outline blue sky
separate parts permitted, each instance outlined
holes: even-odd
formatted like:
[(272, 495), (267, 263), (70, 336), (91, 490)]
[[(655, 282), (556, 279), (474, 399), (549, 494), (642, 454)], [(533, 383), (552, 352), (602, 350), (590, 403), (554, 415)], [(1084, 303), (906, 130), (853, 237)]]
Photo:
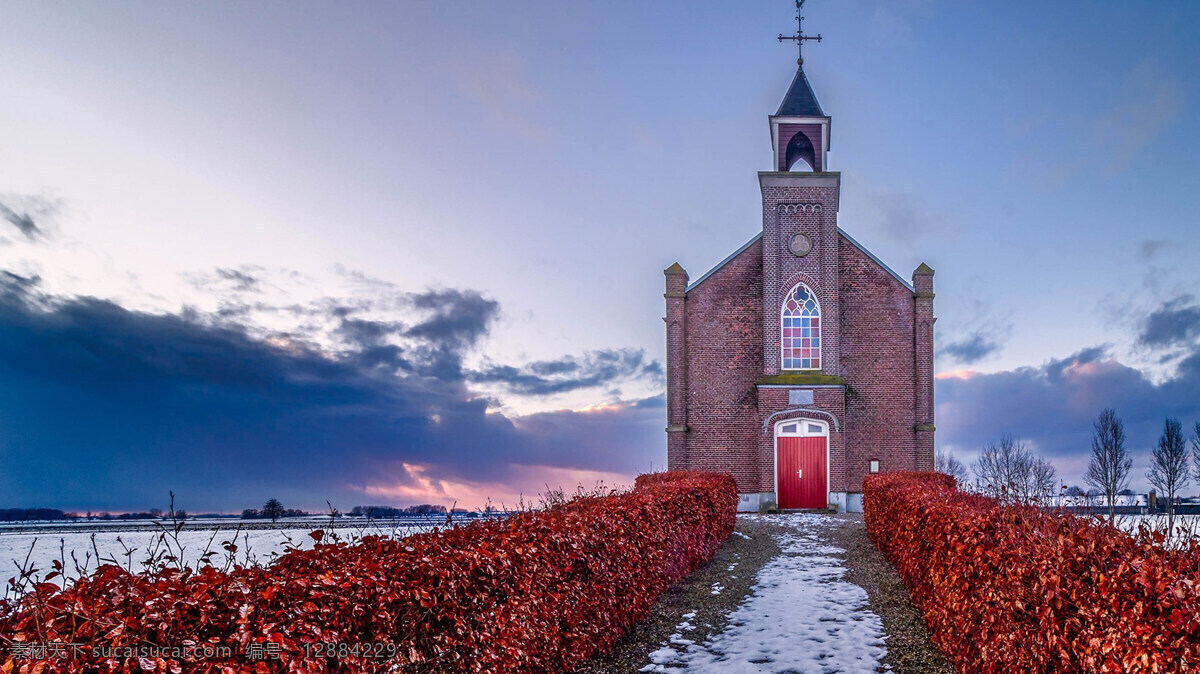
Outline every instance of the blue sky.
[[(790, 1), (743, 3), (645, 2), (122, 4), (18, 3), (7, 7), (0, 63), (0, 269), (6, 270), (0, 412), (0, 491), (16, 504), (118, 509), (151, 507), (173, 487), (193, 509), (239, 509), (275, 494), (287, 504), (512, 500), (554, 484), (617, 482), (663, 464), (661, 269), (678, 260), (695, 278), (761, 228), (756, 172), (771, 167), (767, 122), (794, 72), (794, 48), (773, 39), (794, 26)], [(968, 460), (981, 443), (1005, 430), (1021, 435), (1078, 482), (1092, 417), (1110, 404), (1129, 422), (1137, 487), (1164, 414), (1200, 421), (1200, 312), (1196, 303), (1200, 115), (1196, 106), (1200, 12), (1192, 3), (812, 2), (806, 9), (809, 30), (826, 39), (806, 48), (806, 72), (833, 124), (831, 168), (844, 172), (840, 225), (904, 276), (924, 260), (937, 270), (938, 442)]]

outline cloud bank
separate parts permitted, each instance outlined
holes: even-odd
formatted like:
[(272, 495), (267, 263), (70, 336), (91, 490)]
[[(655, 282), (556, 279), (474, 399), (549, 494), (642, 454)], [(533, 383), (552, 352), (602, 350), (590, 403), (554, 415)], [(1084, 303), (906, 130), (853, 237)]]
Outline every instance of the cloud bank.
[(1053, 460), (1061, 477), (1072, 484), (1081, 483), (1090, 452), (1091, 424), (1104, 407), (1113, 407), (1126, 423), (1129, 449), (1136, 455), (1131, 477), (1134, 487), (1145, 488), (1144, 474), (1149, 462), (1149, 453), (1167, 416), (1179, 418), (1187, 428), (1200, 418), (1200, 350), (1194, 344), (1169, 378), (1157, 382), (1139, 369), (1118, 361), (1107, 346), (1089, 347), (1065, 358), (1052, 360), (1042, 365), (986, 374), (963, 370), (939, 373), (936, 384), (938, 443), (969, 461), (983, 444), (1009, 431), (1031, 442), (1041, 454)]
[(624, 349), (610, 349), (588, 352), (581, 357), (567, 356), (554, 360), (536, 361), (519, 368), (501, 365), (492, 365), (470, 374), (469, 379), (474, 382), (498, 384), (510, 392), (527, 395), (549, 395), (608, 385), (631, 379), (648, 379), (665, 385), (665, 374), (659, 361), (647, 359), (644, 350)]
[[(11, 505), (38, 504), (81, 509), (140, 509), (164, 504), (169, 489), (178, 493), (178, 505), (193, 511), (252, 507), (273, 496), (292, 507), (321, 507), (327, 498), (340, 508), (368, 502), (453, 502), (472, 506), (536, 494), (557, 479), (566, 487), (634, 474), (663, 462), (662, 397), (616, 403), (583, 411), (561, 411), (510, 418), (495, 412), (494, 403), (467, 388), (473, 379), (503, 380), (500, 370), (521, 374), (512, 391), (537, 392), (548, 386), (600, 386), (616, 376), (655, 376), (661, 366), (636, 351), (612, 351), (472, 373), (463, 365), (464, 356), (489, 332), (500, 306), (473, 290), (444, 289), (407, 293), (393, 291), (357, 301), (328, 300), (301, 306), (223, 304), (223, 310), (207, 314), (191, 308), (170, 314), (133, 311), (105, 298), (56, 296), (41, 288), (38, 280), (5, 273), (0, 278), (0, 459), (0, 491)], [(290, 332), (271, 332), (245, 318), (255, 312), (302, 316), (310, 327)], [(216, 274), (238, 291), (252, 291), (259, 281), (236, 274)], [(384, 320), (367, 312), (385, 301), (405, 318)], [(324, 324), (335, 342), (312, 338)]]

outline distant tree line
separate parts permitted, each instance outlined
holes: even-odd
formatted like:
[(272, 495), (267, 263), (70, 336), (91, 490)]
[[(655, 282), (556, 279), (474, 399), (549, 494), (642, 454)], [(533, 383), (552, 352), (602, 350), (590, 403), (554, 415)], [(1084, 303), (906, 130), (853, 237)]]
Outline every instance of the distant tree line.
[[(1169, 521), (1168, 531), (1173, 530), (1175, 508), (1180, 494), (1194, 476), (1200, 482), (1200, 421), (1193, 425), (1190, 438), (1185, 438), (1182, 424), (1178, 419), (1167, 417), (1164, 421), (1163, 430), (1152, 450), (1150, 469), (1145, 476), (1149, 483), (1166, 504)], [(1094, 424), (1091, 458), (1085, 479), (1092, 492), (1105, 496), (1110, 521), (1115, 517), (1115, 496), (1133, 494), (1128, 488), (1132, 459), (1125, 445), (1126, 436), (1123, 422), (1110, 407), (1101, 413)], [(1188, 452), (1189, 439), (1191, 448)]]
[[(119, 520), (167, 519), (171, 519), (170, 513), (164, 513), (161, 509), (153, 508), (148, 511), (124, 513), (114, 516), (107, 513), (91, 517), (104, 520), (114, 519)], [(173, 511), (175, 519), (185, 519), (189, 516), (186, 510), (178, 509)]]
[[(41, 508), (10, 508), (0, 510), (0, 521), (10, 522), (17, 521), (50, 520), (76, 520), (80, 519), (108, 521), (120, 520), (170, 519), (169, 515), (164, 513), (161, 509), (153, 508), (147, 511), (115, 514), (104, 512), (93, 513), (89, 512), (84, 515), (72, 512), (65, 512), (59, 509)], [(177, 510), (173, 512), (178, 520), (188, 518), (187, 510)]]
[(985, 444), (972, 468), (976, 476), (976, 489), (1008, 503), (1031, 503), (1044, 501), (1055, 494), (1059, 486), (1056, 470), (1048, 460), (1039, 456), (1022, 440), (1011, 434), (1004, 434), (998, 440)]
[[(349, 514), (351, 516), (374, 518), (391, 518), (409, 515), (447, 514), (448, 510), (444, 505), (421, 504), (402, 508), (388, 506), (370, 505), (353, 507)], [(463, 512), (457, 508), (455, 512)]]
[[(1104, 496), (1110, 520), (1115, 517), (1116, 496), (1133, 496), (1128, 486), (1133, 457), (1127, 448), (1124, 422), (1111, 407), (1102, 411), (1093, 424), (1090, 461), (1084, 477), (1089, 490), (1074, 486), (1068, 489), (1058, 480), (1055, 469), (1049, 461), (1036, 455), (1024, 442), (1010, 434), (1004, 434), (998, 440), (985, 444), (972, 468), (976, 478), (973, 485), (969, 483), (967, 467), (949, 452), (939, 450), (935, 456), (935, 470), (955, 477), (960, 484), (1008, 502), (1041, 502), (1060, 491), (1066, 496), (1093, 498)], [(1180, 420), (1168, 417), (1164, 421), (1163, 430), (1151, 453), (1151, 466), (1145, 477), (1168, 505), (1168, 513), (1173, 523), (1174, 507), (1182, 490), (1194, 479), (1200, 483), (1200, 422), (1194, 423), (1187, 438)]]
[[(1102, 491), (1093, 487), (1085, 490), (1084, 488), (1078, 485), (1073, 485), (1066, 488), (1062, 495), (1075, 499), (1083, 499), (1094, 500), (1104, 495)], [(1124, 497), (1136, 497), (1136, 493), (1131, 488), (1124, 488), (1117, 493), (1117, 496)]]
[(249, 508), (242, 511), (241, 519), (271, 519), (273, 522), (282, 517), (301, 517), (311, 515), (307, 512), (299, 509), (294, 509), (284, 508), (281, 502), (271, 497), (260, 509)]
[(79, 516), (73, 513), (65, 513), (63, 510), (43, 508), (9, 508), (7, 509), (0, 509), (0, 521), (10, 522), (15, 521), (46, 520), (54, 520), (73, 519)]
[[(362, 505), (353, 507), (348, 516), (386, 519), (416, 515), (446, 515), (449, 511), (445, 505), (421, 504), (403, 508), (379, 505)], [(298, 509), (285, 508), (279, 500), (271, 498), (259, 509), (249, 508), (242, 511), (241, 519), (270, 519), (274, 521), (280, 518), (306, 516), (312, 514)], [(455, 508), (453, 513), (464, 514), (469, 511)]]
[(1043, 501), (1053, 495), (1059, 485), (1055, 468), (1049, 461), (1039, 456), (1021, 439), (1011, 434), (1006, 433), (984, 445), (976, 462), (972, 464), (971, 469), (975, 476), (974, 483), (970, 482), (967, 467), (950, 452), (939, 450), (935, 455), (935, 470), (954, 477), (961, 487), (972, 489), (1009, 503), (1027, 503)]
[(242, 511), (241, 515), (241, 519), (277, 519), (281, 517), (302, 517), (312, 515), (309, 512), (299, 509), (290, 508), (284, 509), (273, 516), (269, 513), (265, 512), (261, 509), (247, 508)]
[(1151, 467), (1146, 478), (1166, 499), (1169, 522), (1168, 531), (1173, 532), (1175, 509), (1179, 492), (1186, 488), (1193, 476), (1200, 483), (1200, 422), (1194, 422), (1190, 436), (1191, 451), (1189, 456), (1181, 422), (1169, 417), (1164, 420), (1164, 429), (1152, 453)]

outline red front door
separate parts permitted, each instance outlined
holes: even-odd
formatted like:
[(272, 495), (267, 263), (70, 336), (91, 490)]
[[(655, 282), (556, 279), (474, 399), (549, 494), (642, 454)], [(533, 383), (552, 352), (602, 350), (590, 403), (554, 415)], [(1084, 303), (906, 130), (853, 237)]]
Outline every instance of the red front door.
[(777, 437), (777, 458), (778, 506), (785, 509), (802, 508), (825, 508), (827, 504), (826, 437)]

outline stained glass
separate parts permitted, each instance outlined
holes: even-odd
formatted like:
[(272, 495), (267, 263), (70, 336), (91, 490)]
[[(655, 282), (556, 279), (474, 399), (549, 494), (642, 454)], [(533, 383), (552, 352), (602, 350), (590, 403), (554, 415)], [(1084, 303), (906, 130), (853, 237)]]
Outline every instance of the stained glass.
[(782, 370), (808, 369), (820, 369), (820, 351), (819, 306), (814, 293), (803, 284), (799, 284), (790, 292), (785, 301), (781, 319), (781, 346)]

